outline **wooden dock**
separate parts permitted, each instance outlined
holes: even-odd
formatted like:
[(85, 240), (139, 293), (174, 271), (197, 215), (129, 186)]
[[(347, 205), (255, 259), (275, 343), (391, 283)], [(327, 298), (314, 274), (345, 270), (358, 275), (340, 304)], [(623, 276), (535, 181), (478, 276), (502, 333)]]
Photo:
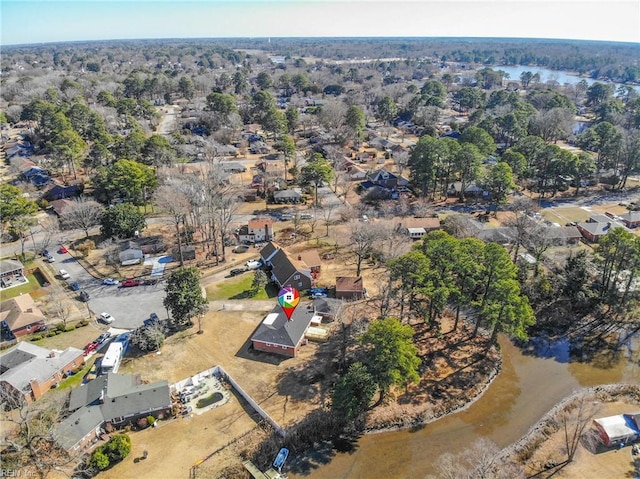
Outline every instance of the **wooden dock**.
[(252, 462), (247, 460), (248, 461), (243, 461), (243, 465), (248, 471), (254, 479), (286, 479), (286, 477), (277, 471), (275, 469), (271, 468), (264, 472), (260, 471)]

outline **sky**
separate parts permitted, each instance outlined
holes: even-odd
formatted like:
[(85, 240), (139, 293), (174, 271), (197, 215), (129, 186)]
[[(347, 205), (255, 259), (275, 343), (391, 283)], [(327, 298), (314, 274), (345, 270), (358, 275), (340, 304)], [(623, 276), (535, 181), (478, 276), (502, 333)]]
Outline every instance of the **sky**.
[(0, 44), (5, 45), (73, 41), (146, 38), (297, 37), (513, 37), (617, 41), (640, 43), (640, 0), (230, 0), (226, 1), (212, 0), (181, 1), (177, 0), (0, 0)]

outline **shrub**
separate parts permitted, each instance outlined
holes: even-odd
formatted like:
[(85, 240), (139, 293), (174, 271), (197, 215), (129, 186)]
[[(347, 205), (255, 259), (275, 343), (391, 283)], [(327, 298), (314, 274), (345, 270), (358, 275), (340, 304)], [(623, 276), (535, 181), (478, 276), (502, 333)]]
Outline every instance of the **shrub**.
[(202, 408), (215, 403), (222, 400), (223, 399), (223, 395), (219, 392), (214, 392), (214, 393), (204, 398), (197, 401), (196, 406), (198, 408)]
[(74, 325), (69, 325), (71, 326), (67, 326), (65, 330), (67, 332), (72, 331), (76, 329), (76, 326)]
[(85, 241), (79, 244), (75, 249), (82, 254), (82, 255), (86, 257), (90, 251), (94, 250), (95, 248), (95, 242), (91, 240), (85, 240)]
[(112, 437), (107, 443), (100, 446), (94, 450), (89, 461), (90, 465), (102, 470), (106, 469), (125, 458), (131, 452), (131, 439), (125, 434), (119, 434)]
[(42, 339), (44, 337), (40, 334), (35, 334), (30, 337), (30, 341), (37, 341)]
[(64, 332), (66, 329), (66, 327), (64, 323), (62, 322), (55, 324), (55, 331)]
[(82, 320), (76, 323), (76, 328), (83, 327), (88, 325), (88, 321), (86, 320)]
[(153, 426), (156, 421), (155, 417), (151, 415), (148, 415), (146, 419), (149, 425), (152, 426)]
[(104, 453), (102, 450), (102, 445), (93, 452), (90, 460), (90, 464), (100, 470), (104, 470), (108, 468), (110, 464), (110, 460)]

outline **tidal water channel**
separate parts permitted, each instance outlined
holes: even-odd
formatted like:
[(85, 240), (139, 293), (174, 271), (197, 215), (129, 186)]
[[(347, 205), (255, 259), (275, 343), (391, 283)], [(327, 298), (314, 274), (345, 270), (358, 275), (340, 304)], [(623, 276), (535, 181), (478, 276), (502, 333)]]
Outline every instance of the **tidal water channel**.
[(503, 368), (499, 375), (479, 400), (465, 410), (414, 430), (404, 430), (364, 435), (349, 452), (339, 452), (334, 449), (328, 454), (318, 456), (318, 467), (302, 473), (287, 473), (290, 478), (332, 479), (345, 478), (422, 478), (435, 472), (433, 464), (444, 452), (459, 453), (479, 438), (488, 437), (500, 447), (505, 447), (517, 440), (560, 400), (579, 388), (620, 382), (640, 384), (639, 341), (635, 342), (634, 349), (625, 349), (614, 361), (607, 357), (596, 358), (590, 363), (568, 362), (568, 344), (538, 342), (535, 354), (525, 354), (504, 337), (500, 339), (503, 355)]

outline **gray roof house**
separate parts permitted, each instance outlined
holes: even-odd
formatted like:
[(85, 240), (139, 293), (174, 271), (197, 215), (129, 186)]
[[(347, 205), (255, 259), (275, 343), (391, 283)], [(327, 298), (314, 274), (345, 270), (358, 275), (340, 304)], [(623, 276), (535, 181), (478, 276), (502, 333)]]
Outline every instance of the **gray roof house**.
[(279, 203), (299, 203), (302, 199), (302, 191), (298, 188), (292, 188), (290, 189), (278, 190), (273, 193), (274, 202)]
[(270, 313), (266, 316), (251, 338), (253, 348), (256, 350), (267, 352), (289, 357), (295, 357), (303, 343), (304, 336), (313, 318), (317, 316), (312, 305), (304, 305), (300, 304), (293, 312), (289, 320), (280, 305), (274, 307)]
[(84, 364), (83, 351), (77, 348), (69, 347), (63, 351), (51, 350), (37, 346), (29, 342), (22, 341), (2, 354), (0, 358), (0, 389), (6, 394), (19, 402), (25, 401), (30, 402), (37, 400), (53, 386), (63, 379), (65, 372), (76, 370)]
[(300, 290), (305, 290), (311, 288), (312, 280), (311, 270), (302, 260), (294, 260), (290, 258), (284, 250), (280, 249), (271, 257), (270, 262), (272, 267), (271, 274), (271, 279), (281, 287), (290, 286)]
[(116, 427), (123, 426), (139, 418), (151, 415), (158, 417), (170, 411), (172, 404), (169, 386), (166, 380), (160, 381), (150, 384), (143, 384), (138, 376), (109, 373), (72, 390), (69, 402), (69, 411), (73, 413), (60, 423), (54, 430), (54, 438), (58, 444), (68, 452), (74, 452), (83, 448), (97, 437), (105, 424), (110, 423)]

